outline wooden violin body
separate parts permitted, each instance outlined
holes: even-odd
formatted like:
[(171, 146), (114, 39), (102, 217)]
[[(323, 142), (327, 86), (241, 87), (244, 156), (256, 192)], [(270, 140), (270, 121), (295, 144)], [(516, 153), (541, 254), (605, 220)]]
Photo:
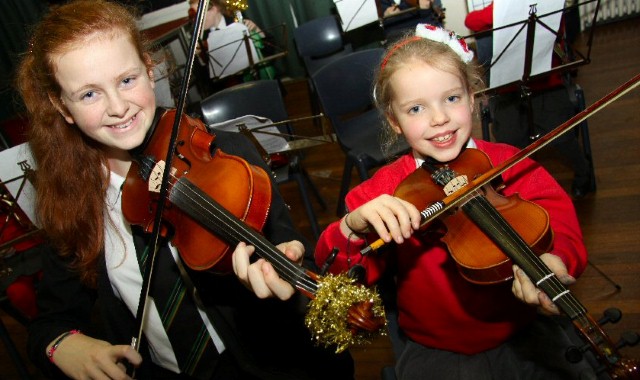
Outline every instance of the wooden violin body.
[[(587, 312), (585, 308), (561, 282), (537, 255), (550, 247), (552, 236), (548, 223), (548, 215), (538, 207), (515, 196), (505, 198), (498, 195), (488, 184), (466, 195), (457, 211), (443, 219), (448, 233), (453, 235), (444, 239), (463, 276), (474, 283), (490, 283), (501, 280), (514, 262), (530, 277), (532, 282), (549, 296), (562, 312), (568, 316), (579, 333), (596, 356), (604, 371), (613, 379), (640, 379), (640, 369), (637, 361), (622, 357), (617, 346)], [(412, 201), (419, 191), (419, 182), (426, 189), (431, 189), (428, 183), (437, 184), (441, 192), (440, 197), (448, 196), (470, 185), (472, 177), (482, 174), (491, 167), (482, 167), (489, 161), (485, 154), (475, 149), (465, 149), (455, 161), (444, 165), (425, 165), (407, 178), (407, 183), (402, 182), (395, 195), (410, 197), (405, 199)], [(534, 252), (534, 246), (539, 246), (538, 253)], [(495, 252), (496, 247), (504, 256)]]
[[(269, 175), (260, 168), (249, 164), (238, 157), (229, 155), (219, 150), (212, 153), (212, 146), (216, 137), (207, 132), (203, 124), (197, 120), (184, 116), (175, 159), (173, 163), (171, 183), (170, 199), (174, 202), (178, 199), (187, 197), (199, 208), (208, 206), (210, 201), (198, 195), (187, 193), (183, 190), (187, 182), (196, 187), (207, 190), (207, 195), (229, 212), (255, 230), (261, 230), (265, 223), (271, 199), (271, 188)], [(130, 223), (143, 226), (148, 232), (153, 231), (155, 211), (158, 200), (159, 184), (164, 167), (159, 159), (168, 148), (170, 131), (176, 111), (172, 110), (164, 113), (157, 124), (144, 156), (134, 161), (123, 186), (123, 194), (122, 199), (124, 216)], [(181, 256), (187, 265), (194, 270), (207, 270), (216, 267), (215, 272), (231, 272), (230, 249), (227, 241), (212, 233), (201, 223), (169, 202), (164, 210), (164, 219), (168, 223), (162, 228), (168, 231), (175, 246), (180, 247)]]
[[(169, 188), (165, 202), (161, 229), (177, 248), (185, 264), (193, 270), (206, 270), (225, 273), (231, 271), (231, 252), (240, 241), (256, 247), (256, 254), (269, 261), (279, 275), (302, 293), (313, 300), (321, 293), (327, 295), (314, 306), (310, 302), (309, 309), (316, 310), (311, 321), (307, 322), (315, 338), (326, 345), (337, 345), (339, 352), (354, 343), (364, 343), (375, 334), (380, 333), (386, 324), (383, 307), (378, 294), (354, 283), (351, 279), (322, 277), (293, 263), (259, 232), (265, 224), (271, 200), (271, 183), (268, 174), (260, 168), (249, 164), (241, 158), (229, 155), (212, 147), (216, 137), (208, 133), (201, 121), (183, 116), (176, 146), (175, 157), (170, 169)], [(157, 228), (154, 216), (161, 201), (158, 195), (161, 178), (166, 166), (157, 158), (169, 145), (168, 132), (175, 117), (175, 110), (165, 111), (129, 171), (122, 192), (123, 215), (130, 223), (143, 226), (147, 231)], [(339, 292), (327, 293), (319, 290), (331, 288), (329, 282), (338, 283)]]
[[(506, 281), (513, 277), (512, 262), (495, 242), (486, 234), (463, 212), (456, 212), (442, 219), (448, 231), (442, 239), (447, 245), (458, 267), (460, 273), (469, 281), (481, 284), (488, 284)], [(506, 197), (499, 194), (487, 184), (478, 195), (485, 197), (494, 206), (513, 228), (538, 255), (547, 251), (552, 244), (553, 234), (549, 225), (549, 218), (546, 210), (531, 202), (524, 200), (517, 195)], [(446, 195), (441, 185), (435, 183), (430, 172), (419, 168), (405, 179), (393, 195), (412, 203), (420, 210), (437, 200), (441, 199)], [(468, 179), (472, 179), (488, 170), (492, 166), (484, 153), (474, 149), (467, 149), (453, 162), (446, 166), (455, 172), (457, 176), (464, 176)]]

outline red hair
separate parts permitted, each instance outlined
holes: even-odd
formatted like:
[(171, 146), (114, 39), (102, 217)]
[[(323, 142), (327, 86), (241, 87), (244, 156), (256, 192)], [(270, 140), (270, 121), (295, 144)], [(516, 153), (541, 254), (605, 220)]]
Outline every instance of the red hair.
[(148, 47), (137, 29), (133, 13), (127, 8), (116, 3), (102, 0), (77, 0), (53, 9), (34, 29), (29, 47), (19, 66), (17, 76), (17, 86), (27, 109), (30, 121), (29, 142), (37, 167), (34, 185), (37, 191), (36, 208), (38, 220), (51, 242), (63, 256), (73, 256), (73, 267), (86, 285), (96, 286), (98, 260), (104, 248), (105, 210), (105, 197), (109, 179), (108, 164), (101, 145), (88, 137), (75, 126), (67, 124), (58, 110), (64, 107), (60, 100), (61, 89), (55, 78), (54, 57), (74, 49), (98, 34), (111, 38), (123, 34), (129, 36), (143, 62), (151, 69), (152, 63), (147, 53)]

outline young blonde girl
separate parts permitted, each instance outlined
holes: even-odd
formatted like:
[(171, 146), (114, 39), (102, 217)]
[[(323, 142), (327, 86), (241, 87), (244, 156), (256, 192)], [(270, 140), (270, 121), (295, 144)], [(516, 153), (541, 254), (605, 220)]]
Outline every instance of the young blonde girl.
[[(478, 149), (486, 153), (494, 166), (518, 152), (514, 147), (473, 139), (474, 92), (480, 82), (472, 57), (465, 43), (452, 33), (430, 25), (420, 24), (413, 35), (404, 38), (388, 49), (380, 65), (375, 83), (374, 97), (387, 122), (388, 136), (406, 139), (412, 151), (377, 172), (347, 195), (346, 202), (349, 212), (341, 219), (328, 226), (319, 239), (315, 254), (317, 264), (324, 265), (334, 248), (340, 250), (329, 269), (334, 272), (342, 272), (358, 266), (366, 284), (373, 285), (389, 272), (394, 277), (397, 287), (398, 324), (407, 341), (395, 369), (399, 379), (420, 379), (426, 376), (436, 379), (534, 379), (569, 378), (583, 368), (573, 368), (564, 358), (564, 349), (548, 349), (548, 355), (541, 355), (533, 348), (535, 343), (557, 343), (556, 330), (543, 329), (544, 334), (532, 327), (537, 317), (536, 307), (548, 314), (558, 314), (558, 309), (545, 294), (537, 289), (520, 269), (514, 266), (514, 280), (492, 285), (475, 285), (463, 279), (441, 238), (443, 233), (437, 229), (419, 230), (420, 212), (414, 205), (393, 195), (399, 184), (425, 161), (445, 163), (455, 161), (464, 149)], [(580, 228), (571, 201), (562, 189), (544, 169), (531, 160), (527, 160), (504, 172), (504, 195), (518, 194), (547, 210), (554, 235), (554, 245), (540, 257), (566, 285), (572, 283), (585, 267), (586, 253)], [(378, 237), (391, 244), (387, 252), (363, 256), (358, 252)], [(477, 255), (482, 255), (482, 247), (478, 247)]]
[[(77, 0), (52, 9), (35, 28), (29, 46), (19, 66), (17, 81), (30, 121), (29, 145), (36, 163), (37, 218), (50, 242), (51, 250), (43, 259), (43, 275), (38, 294), (39, 313), (29, 327), (29, 356), (48, 377), (128, 379), (125, 363), (138, 367), (137, 378), (178, 378), (247, 379), (258, 378), (289, 379), (333, 377), (352, 379), (352, 363), (348, 354), (338, 357), (312, 346), (297, 307), (299, 300), (291, 285), (280, 278), (269, 264), (262, 260), (249, 260), (254, 248), (240, 243), (233, 255), (233, 267), (238, 277), (189, 272), (200, 296), (199, 312), (208, 334), (203, 344), (218, 351), (213, 360), (198, 364), (203, 370), (197, 372), (177, 359), (182, 348), (168, 338), (153, 301), (149, 301), (144, 327), (144, 339), (138, 352), (130, 346), (131, 338), (137, 335), (135, 319), (143, 277), (136, 259), (137, 243), (148, 237), (132, 228), (122, 214), (121, 188), (132, 161), (130, 151), (140, 146), (153, 129), (156, 117), (164, 113), (155, 103), (153, 69), (149, 48), (136, 27), (134, 15), (118, 3), (99, 0)], [(272, 201), (263, 233), (292, 260), (301, 262), (305, 251), (276, 187), (272, 184)], [(267, 169), (252, 144), (235, 134), (217, 133), (214, 147)], [(179, 257), (177, 249), (164, 243), (159, 253)], [(318, 372), (314, 360), (324, 360), (327, 364)], [(277, 297), (288, 302), (273, 302), (266, 297)], [(96, 303), (101, 314), (93, 316)], [(93, 325), (94, 316), (100, 323)]]

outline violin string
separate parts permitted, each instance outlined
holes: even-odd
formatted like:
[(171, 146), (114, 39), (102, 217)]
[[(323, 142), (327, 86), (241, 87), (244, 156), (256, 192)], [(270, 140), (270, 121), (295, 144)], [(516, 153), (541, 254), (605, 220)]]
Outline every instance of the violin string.
[(618, 352), (617, 348), (596, 322), (588, 316), (586, 308), (578, 301), (570, 291), (555, 275), (548, 267), (530, 248), (522, 238), (482, 194), (477, 190), (471, 193), (476, 195), (476, 203), (484, 211), (483, 215), (492, 220), (490, 227), (495, 233), (499, 233), (502, 241), (507, 236), (514, 254), (523, 253), (521, 258), (527, 261), (527, 267), (534, 269), (537, 273), (527, 273), (539, 287), (543, 281), (542, 287), (549, 296), (558, 297), (557, 299), (552, 299), (554, 303), (558, 303), (561, 309), (573, 322), (578, 332), (602, 359), (601, 361), (607, 368), (614, 369), (622, 364), (622, 358)]
[[(570, 291), (555, 275), (541, 259), (531, 251), (528, 246), (511, 226), (503, 219), (499, 213), (490, 212), (491, 215), (496, 214), (500, 217), (499, 225), (503, 226), (505, 231), (516, 241), (522, 241), (523, 246), (520, 247), (522, 252), (530, 252), (524, 256), (526, 257), (539, 273), (537, 273), (538, 280), (543, 279), (548, 282), (546, 288), (547, 294), (556, 296), (561, 298), (553, 301), (558, 303), (563, 311), (567, 314), (577, 327), (578, 331), (589, 344), (599, 353), (605, 358), (601, 360), (607, 367), (612, 367), (619, 364), (621, 359), (617, 349), (606, 334), (594, 320), (588, 317), (587, 310)], [(483, 201), (481, 207), (496, 209), (487, 201)]]
[[(560, 297), (553, 301), (559, 300), (569, 310), (563, 310), (573, 318), (586, 314), (586, 310), (566, 287), (559, 280), (543, 261), (534, 253), (518, 233), (511, 226), (485, 197), (476, 191), (477, 195), (476, 199), (480, 200), (476, 203), (484, 210), (484, 215), (491, 219), (491, 228), (498, 234), (503, 237), (501, 241), (505, 241), (509, 243), (512, 252), (518, 252), (522, 253), (521, 258), (526, 261), (527, 267), (535, 271), (535, 273), (526, 273), (536, 282), (541, 281), (546, 282), (545, 286), (551, 298)], [(520, 268), (524, 270), (528, 268)]]
[[(246, 224), (235, 217), (228, 217), (226, 220), (226, 232), (238, 231), (234, 237), (238, 242), (243, 241), (246, 236), (252, 236), (256, 241), (250, 243), (256, 247), (257, 254), (265, 257), (276, 268), (280, 269), (281, 275), (289, 280), (290, 283), (300, 285), (301, 288), (315, 295), (319, 284), (296, 266), (297, 271), (290, 269), (293, 264), (270, 243), (260, 242), (257, 234), (252, 230), (248, 230)], [(215, 217), (213, 211), (206, 215), (201, 212), (199, 213), (211, 222), (216, 221), (225, 225), (225, 220)], [(140, 160), (139, 165), (149, 170), (157, 163), (144, 160)], [(219, 211), (224, 208), (220, 206), (217, 207), (201, 195), (197, 194), (200, 198)], [(182, 195), (189, 197), (180, 187), (176, 188), (174, 185), (173, 190), (182, 193)], [(175, 182), (181, 180), (171, 173), (170, 176)], [(207, 211), (205, 207), (201, 207), (201, 211)], [(191, 194), (195, 194), (194, 190)], [(198, 202), (199, 206), (202, 203)]]
[[(531, 250), (529, 246), (487, 199), (479, 187), (460, 198), (459, 205), (465, 212), (488, 237), (493, 239), (495, 244), (506, 253), (517, 257), (511, 257), (512, 261), (519, 258), (522, 262), (521, 264), (522, 270), (535, 273), (527, 273), (539, 286), (541, 283), (554, 302), (558, 300), (564, 311), (573, 318), (586, 313), (586, 309), (580, 304), (539, 257)], [(434, 182), (444, 187), (460, 175), (447, 166), (439, 168), (426, 162), (420, 167), (430, 173)]]
[[(247, 240), (248, 243), (255, 246), (258, 254), (264, 257), (276, 267), (283, 276), (288, 278), (290, 282), (299, 284), (308, 291), (312, 291), (311, 282), (302, 283), (300, 279), (305, 279), (302, 270), (286, 258), (286, 256), (262, 237), (240, 220), (234, 217), (226, 210), (214, 200), (195, 190), (196, 188), (192, 183), (191, 186), (184, 186), (183, 181), (188, 181), (182, 177), (173, 188), (185, 196), (190, 198), (194, 204), (200, 206), (200, 208), (192, 208), (193, 211), (197, 212), (211, 222), (217, 222), (225, 227), (226, 232), (232, 234), (237, 241)], [(203, 202), (210, 207), (202, 207)], [(217, 213), (212, 211), (216, 209)], [(253, 239), (246, 239), (250, 237)]]
[[(242, 230), (244, 226), (238, 225), (233, 226), (227, 225), (225, 231), (229, 232), (233, 231)], [(273, 262), (274, 262), (274, 266), (278, 266), (282, 267), (285, 265), (278, 262), (281, 255), (275, 255)], [(269, 253), (268, 251), (269, 247), (264, 247), (260, 246), (256, 247), (259, 251), (263, 251)], [(289, 280), (293, 281), (293, 276), (285, 271), (283, 275), (287, 276)], [(177, 192), (181, 192), (180, 188), (177, 187), (172, 191)], [(234, 236), (238, 242), (243, 239), (238, 239), (238, 235)], [(207, 222), (212, 222), (211, 218), (207, 218)], [(178, 179), (173, 175), (170, 176), (175, 180)], [(251, 231), (245, 231), (244, 232), (250, 235)], [(146, 166), (151, 166), (152, 164), (150, 163)], [(202, 217), (203, 215), (201, 212), (200, 214)], [(196, 210), (191, 210), (194, 211)]]

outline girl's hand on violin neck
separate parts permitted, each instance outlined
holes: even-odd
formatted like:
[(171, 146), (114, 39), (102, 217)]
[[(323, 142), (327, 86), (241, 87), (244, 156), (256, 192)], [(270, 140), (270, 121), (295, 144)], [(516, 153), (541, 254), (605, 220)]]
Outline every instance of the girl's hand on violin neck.
[[(255, 251), (255, 247), (247, 245), (241, 241), (236, 248), (232, 256), (232, 264), (234, 272), (241, 282), (259, 298), (277, 297), (281, 300), (288, 300), (296, 291), (290, 283), (280, 278), (272, 265), (262, 258), (253, 263), (250, 262), (250, 257)], [(304, 253), (304, 246), (299, 241), (292, 241), (277, 245), (277, 248), (283, 252), (288, 259), (301, 265)]]
[(123, 363), (126, 361), (137, 367), (142, 361), (142, 356), (129, 345), (112, 345), (108, 342), (96, 339), (80, 334), (76, 334), (65, 339), (55, 351), (53, 356), (54, 362), (68, 377), (75, 379), (130, 379), (126, 372), (126, 369)]
[(401, 199), (387, 194), (383, 194), (347, 214), (341, 221), (341, 228), (345, 236), (349, 236), (353, 233), (358, 234), (368, 233), (373, 229), (379, 236), (383, 240), (388, 243), (394, 241), (399, 244), (403, 243), (405, 239), (410, 238), (414, 231), (420, 227), (420, 212), (413, 204)]
[[(512, 291), (516, 297), (522, 301), (531, 305), (538, 306), (538, 310), (543, 314), (549, 315), (560, 314), (558, 307), (552, 301), (546, 293), (537, 288), (523, 270), (516, 265), (513, 266), (514, 274), (514, 279), (512, 287)], [(548, 266), (562, 284), (567, 286), (576, 282), (576, 279), (569, 274), (565, 265), (558, 256), (548, 253), (540, 254), (540, 259)]]

